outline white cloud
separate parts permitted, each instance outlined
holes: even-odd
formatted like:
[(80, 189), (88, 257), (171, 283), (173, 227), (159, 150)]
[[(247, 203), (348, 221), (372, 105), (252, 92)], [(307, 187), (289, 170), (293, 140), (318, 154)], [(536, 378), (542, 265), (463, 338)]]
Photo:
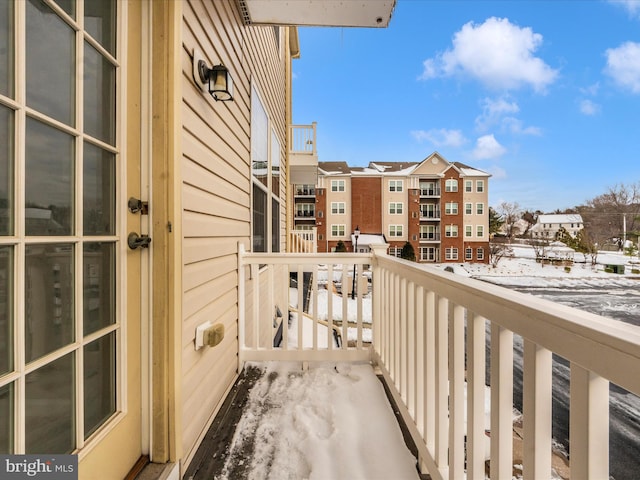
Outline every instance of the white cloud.
[(595, 82), (597, 83), (591, 85), (587, 87), (580, 88), (579, 91), (585, 95), (592, 96), (596, 96), (598, 92), (600, 86), (599, 82)]
[(640, 18), (640, 0), (610, 0), (610, 4), (611, 3), (618, 5), (625, 9), (631, 17)]
[(588, 99), (580, 101), (579, 107), (582, 114), (589, 116), (594, 116), (600, 112), (600, 105)]
[(501, 145), (495, 138), (493, 134), (489, 134), (478, 138), (476, 142), (476, 146), (473, 152), (473, 157), (478, 160), (496, 158), (501, 156), (506, 152), (506, 148)]
[(618, 47), (606, 50), (607, 65), (603, 71), (609, 76), (619, 85), (626, 89), (628, 89), (633, 93), (640, 93), (640, 43), (626, 42)]
[(497, 99), (485, 98), (481, 102), (483, 112), (475, 120), (476, 126), (479, 130), (483, 131), (499, 123), (500, 120), (504, 115), (518, 113), (519, 111), (519, 107), (516, 102), (511, 102), (504, 96)]
[(508, 19), (491, 17), (482, 24), (467, 23), (453, 37), (453, 48), (424, 62), (424, 69), (420, 79), (426, 79), (463, 74), (477, 79), (490, 88), (513, 89), (528, 85), (542, 93), (557, 77), (559, 73), (533, 54), (543, 42), (542, 35), (535, 33), (529, 28), (522, 28), (510, 23)]
[(512, 117), (504, 117), (501, 123), (503, 130), (507, 131), (514, 134), (524, 135), (541, 136), (543, 131), (538, 127), (532, 126), (524, 127), (522, 121), (516, 118)]
[(412, 131), (411, 134), (417, 141), (421, 142), (426, 140), (438, 147), (444, 146), (451, 147), (459, 147), (468, 141), (466, 139), (460, 130), (436, 129), (432, 129), (427, 131), (422, 130), (416, 131)]

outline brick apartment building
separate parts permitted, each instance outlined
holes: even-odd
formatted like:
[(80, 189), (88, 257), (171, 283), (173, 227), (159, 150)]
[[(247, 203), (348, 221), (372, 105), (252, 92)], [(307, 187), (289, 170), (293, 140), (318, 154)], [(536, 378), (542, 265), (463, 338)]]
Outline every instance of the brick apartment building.
[(457, 162), (450, 162), (436, 152), (420, 162), (397, 162), (371, 163), (366, 167), (350, 167), (344, 162), (319, 162), (317, 185), (297, 185), (294, 191), (294, 229), (303, 230), (317, 228), (317, 248), (319, 252), (333, 251), (341, 240), (351, 252), (354, 246), (353, 230), (359, 226), (358, 251), (367, 251), (370, 244), (387, 242), (390, 246), (389, 253), (398, 256), (407, 241), (412, 244), (418, 261), (435, 263), (454, 262), (472, 262), (489, 263), (488, 186), (489, 174)]

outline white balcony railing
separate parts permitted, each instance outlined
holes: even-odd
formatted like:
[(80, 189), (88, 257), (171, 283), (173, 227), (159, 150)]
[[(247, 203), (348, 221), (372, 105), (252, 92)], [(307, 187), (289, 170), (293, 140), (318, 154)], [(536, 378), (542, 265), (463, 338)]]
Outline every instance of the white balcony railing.
[(291, 230), (289, 233), (289, 242), (288, 251), (291, 253), (317, 253), (317, 227), (313, 227), (308, 230)]
[[(514, 334), (523, 342), (524, 478), (550, 478), (552, 449), (551, 416), (552, 354), (558, 354), (570, 363), (570, 467), (572, 479), (608, 479), (609, 380), (633, 393), (640, 394), (640, 328), (499, 287), (387, 256), (384, 246), (373, 246), (373, 254), (252, 254), (239, 251), (240, 288), (239, 361), (250, 360), (344, 361), (370, 360), (379, 366), (418, 448), (420, 467), (435, 479), (485, 479), (486, 430), (490, 430), (490, 478), (512, 478)], [(263, 315), (282, 301), (293, 304), (290, 310), (299, 319), (295, 329), (284, 328), (282, 347), (274, 347), (271, 341), (276, 328), (270, 315)], [(345, 282), (351, 281), (354, 264), (360, 277), (366, 265), (370, 265), (371, 290), (359, 287), (355, 299), (339, 294)], [(485, 353), (490, 344), (490, 424), (485, 426)], [(294, 278), (309, 288), (292, 289), (295, 298), (288, 299), (289, 286)], [(321, 318), (318, 307), (324, 298), (328, 302), (326, 318)], [(366, 305), (371, 304), (371, 315), (368, 319)], [(344, 341), (335, 343), (337, 333)], [(371, 344), (366, 343), (369, 328)]]

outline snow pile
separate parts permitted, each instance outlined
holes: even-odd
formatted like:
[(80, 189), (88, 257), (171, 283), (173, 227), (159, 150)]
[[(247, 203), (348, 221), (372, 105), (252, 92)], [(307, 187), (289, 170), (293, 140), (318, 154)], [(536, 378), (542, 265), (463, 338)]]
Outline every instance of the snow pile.
[[(243, 478), (260, 479), (366, 479), (417, 480), (416, 460), (406, 447), (400, 430), (380, 382), (376, 377), (371, 366), (360, 364), (318, 364), (303, 372), (298, 363), (269, 362), (252, 365), (263, 370), (263, 375), (253, 388), (232, 442), (221, 479), (228, 479), (239, 462), (243, 462)], [(253, 454), (246, 455), (249, 449)]]

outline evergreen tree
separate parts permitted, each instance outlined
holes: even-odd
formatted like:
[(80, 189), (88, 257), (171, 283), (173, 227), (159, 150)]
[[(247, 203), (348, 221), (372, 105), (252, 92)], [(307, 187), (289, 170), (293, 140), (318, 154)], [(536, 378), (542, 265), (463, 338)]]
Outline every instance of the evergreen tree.
[(500, 229), (505, 222), (503, 218), (496, 210), (489, 206), (489, 231), (490, 237), (497, 233), (499, 233)]
[(413, 247), (410, 242), (407, 241), (403, 247), (401, 253), (401, 258), (413, 261), (417, 260), (416, 259), (415, 252)]
[(347, 250), (346, 246), (342, 240), (339, 240), (336, 246), (335, 252), (338, 253), (347, 252)]

